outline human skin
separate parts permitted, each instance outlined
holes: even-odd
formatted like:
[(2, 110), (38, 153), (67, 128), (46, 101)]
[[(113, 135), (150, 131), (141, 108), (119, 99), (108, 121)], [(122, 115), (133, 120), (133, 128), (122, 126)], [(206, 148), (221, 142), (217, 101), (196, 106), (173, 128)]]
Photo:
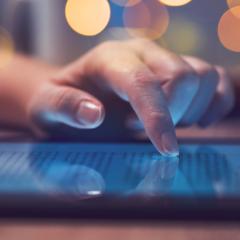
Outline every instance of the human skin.
[(112, 92), (125, 101), (129, 102), (138, 117), (142, 122), (149, 138), (161, 154), (169, 156), (176, 156), (179, 152), (175, 131), (175, 126), (179, 124), (186, 126), (197, 124), (206, 126), (220, 120), (230, 112), (234, 105), (235, 98), (233, 85), (223, 68), (211, 65), (204, 61), (190, 56), (180, 56), (160, 47), (148, 40), (139, 39), (122, 42), (105, 42), (67, 66), (63, 67), (52, 66), (20, 55), (15, 56), (12, 62), (6, 67), (0, 70), (0, 125), (5, 126), (13, 126), (28, 129), (36, 138), (45, 138), (48, 134), (46, 126), (59, 123), (80, 129), (92, 129), (98, 127), (104, 120), (105, 112), (103, 103), (93, 95), (85, 91), (83, 87), (90, 82), (101, 88), (101, 91)]

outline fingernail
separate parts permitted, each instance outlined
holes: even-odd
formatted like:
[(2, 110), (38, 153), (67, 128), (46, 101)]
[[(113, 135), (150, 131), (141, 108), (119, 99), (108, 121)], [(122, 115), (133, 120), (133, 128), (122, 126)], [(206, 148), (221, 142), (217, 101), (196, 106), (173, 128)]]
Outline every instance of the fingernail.
[(102, 117), (102, 110), (100, 105), (98, 105), (91, 101), (87, 100), (83, 100), (80, 104), (80, 106), (77, 114), (77, 118), (80, 123), (85, 125), (88, 126), (93, 126), (97, 124), (101, 121)]
[(162, 134), (161, 140), (163, 152), (164, 155), (172, 157), (175, 157), (179, 155), (179, 149), (178, 144), (176, 139), (176, 135), (172, 132), (166, 132)]

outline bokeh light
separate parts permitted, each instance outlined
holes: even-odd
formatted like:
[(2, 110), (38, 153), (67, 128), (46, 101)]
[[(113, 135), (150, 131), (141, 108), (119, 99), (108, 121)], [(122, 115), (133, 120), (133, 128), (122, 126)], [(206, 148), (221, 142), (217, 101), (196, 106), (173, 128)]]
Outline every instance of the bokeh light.
[(140, 2), (142, 1), (140, 0), (111, 0), (112, 2), (120, 6), (130, 7), (135, 5), (139, 3)]
[(162, 4), (155, 0), (148, 0), (140, 3), (134, 6), (129, 8), (125, 8), (123, 15), (123, 19), (126, 29), (130, 35), (135, 37), (146, 38), (154, 40), (160, 38), (166, 31), (168, 27), (169, 23), (169, 15), (166, 7)]
[(178, 18), (172, 18), (168, 30), (161, 41), (160, 42), (161, 45), (166, 47), (170, 49), (175, 52), (182, 54), (197, 54), (202, 48), (205, 42), (206, 37), (203, 30), (200, 25), (195, 22), (194, 22), (189, 19), (181, 17), (182, 18), (176, 17)]
[(232, 51), (239, 52), (240, 52), (240, 5), (236, 7), (232, 8), (225, 12), (223, 16), (221, 18), (219, 22), (218, 29), (218, 35), (220, 40), (224, 47)]
[(0, 69), (8, 65), (12, 59), (14, 54), (14, 44), (12, 39), (9, 33), (4, 29), (0, 27)]
[(87, 36), (94, 36), (98, 34), (103, 31), (109, 22), (111, 13), (109, 2), (106, 0), (68, 0), (66, 4), (65, 13), (66, 18), (68, 23), (73, 30), (80, 34)]
[(230, 8), (238, 6), (240, 6), (240, 0), (227, 0), (227, 3)]
[(174, 6), (172, 7), (177, 6), (182, 6), (187, 4), (191, 2), (193, 0), (159, 0), (160, 2), (168, 6)]

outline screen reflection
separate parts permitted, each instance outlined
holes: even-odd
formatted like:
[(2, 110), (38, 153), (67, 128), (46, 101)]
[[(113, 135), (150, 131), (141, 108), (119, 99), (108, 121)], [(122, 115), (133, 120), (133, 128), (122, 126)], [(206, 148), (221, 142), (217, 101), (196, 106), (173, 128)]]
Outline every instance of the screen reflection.
[(198, 145), (190, 144), (181, 146), (181, 153), (179, 158), (166, 158), (158, 154), (152, 145), (148, 144), (55, 144), (0, 144), (0, 194), (19, 194), (25, 195), (38, 194), (50, 197), (56, 197), (60, 199), (83, 199), (94, 198), (107, 195), (119, 195), (123, 196), (142, 195), (149, 197), (154, 196), (162, 196), (166, 195), (175, 196), (197, 196), (218, 197), (230, 195), (239, 195), (239, 174), (240, 164), (238, 160), (240, 153), (239, 145)]

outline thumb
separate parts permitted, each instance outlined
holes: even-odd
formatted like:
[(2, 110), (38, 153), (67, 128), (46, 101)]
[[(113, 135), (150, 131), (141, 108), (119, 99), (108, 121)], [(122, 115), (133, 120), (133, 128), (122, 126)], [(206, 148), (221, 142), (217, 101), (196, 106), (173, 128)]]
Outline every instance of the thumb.
[(97, 127), (103, 122), (105, 114), (104, 107), (100, 101), (93, 96), (86, 92), (71, 87), (51, 85), (48, 85), (48, 89), (43, 92), (40, 96), (36, 97), (33, 105), (31, 108), (31, 116), (35, 120), (33, 121), (41, 124), (46, 125), (57, 123), (62, 123), (67, 125), (73, 127), (81, 129), (92, 129)]

